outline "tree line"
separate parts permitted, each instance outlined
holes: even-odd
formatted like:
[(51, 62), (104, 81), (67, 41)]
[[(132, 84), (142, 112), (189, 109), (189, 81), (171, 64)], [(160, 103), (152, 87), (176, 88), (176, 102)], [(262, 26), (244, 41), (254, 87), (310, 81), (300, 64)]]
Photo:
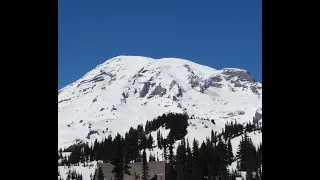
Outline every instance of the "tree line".
[(258, 122), (253, 121), (253, 123), (250, 121), (244, 125), (242, 124), (237, 123), (237, 121), (230, 121), (232, 122), (227, 122), (222, 130), (221, 134), (224, 138), (225, 140), (229, 138), (234, 138), (241, 135), (245, 132), (249, 132), (248, 133), (255, 131), (261, 131), (262, 133), (262, 126), (258, 124)]
[[(244, 126), (235, 122), (227, 123), (221, 134), (216, 133), (218, 132), (211, 131), (211, 137), (200, 143), (195, 138), (190, 146), (189, 140), (184, 138), (187, 134), (188, 120), (189, 118), (187, 114), (169, 113), (161, 116), (146, 123), (145, 128), (140, 124), (135, 128), (130, 128), (123, 138), (119, 133), (115, 138), (109, 137), (100, 142), (96, 140), (91, 147), (87, 144), (73, 146), (72, 151), (69, 157), (62, 157), (62, 150), (59, 150), (58, 159), (62, 159), (57, 165), (66, 165), (83, 163), (84, 164), (89, 161), (100, 160), (106, 163), (109, 162), (115, 166), (112, 172), (116, 179), (122, 180), (125, 174), (129, 174), (130, 162), (142, 162), (144, 178), (148, 177), (148, 169), (145, 150), (154, 148), (154, 140), (150, 133), (157, 130), (157, 143), (159, 148), (162, 149), (166, 163), (165, 175), (168, 180), (173, 179), (184, 180), (217, 179), (232, 180), (239, 176), (238, 171), (246, 171), (249, 180), (253, 179), (258, 180), (262, 179), (262, 144), (256, 149), (247, 133), (256, 130), (262, 130), (262, 127), (257, 126), (257, 123), (248, 123)], [(235, 157), (232, 151), (231, 139), (239, 135), (243, 135)], [(170, 130), (168, 137), (163, 137), (158, 128), (163, 127)], [(237, 170), (229, 172), (227, 168), (233, 161), (237, 161)], [(103, 177), (103, 172), (101, 175), (99, 168), (94, 178), (95, 180)], [(150, 155), (149, 161), (155, 161), (159, 158), (155, 155)], [(181, 140), (176, 149), (175, 154), (173, 151), (176, 140)]]
[[(205, 179), (212, 180), (234, 180), (238, 177), (241, 177), (239, 171), (245, 171), (247, 175), (247, 180), (262, 180), (262, 143), (256, 148), (253, 144), (251, 139), (245, 132), (242, 136), (236, 155), (234, 155), (232, 149), (231, 138), (225, 141), (218, 137), (215, 132), (211, 132), (211, 138), (207, 137), (201, 144), (194, 138), (191, 145), (188, 139), (183, 138), (177, 146), (175, 154), (174, 151), (174, 143), (168, 144), (168, 149), (163, 151), (168, 151), (168, 156), (166, 157), (165, 174), (165, 179), (172, 180), (201, 180)], [(131, 175), (129, 171), (130, 168), (127, 161), (125, 161), (124, 154), (121, 150), (121, 145), (116, 158), (111, 162), (114, 166), (112, 172), (116, 180), (122, 180), (125, 174)], [(148, 164), (146, 158), (146, 153), (143, 149), (142, 162), (142, 179), (146, 180), (150, 177), (148, 173)], [(95, 180), (102, 180), (104, 177), (100, 167), (92, 179)], [(231, 172), (227, 169), (233, 162), (237, 162), (237, 169)], [(122, 136), (117, 136), (119, 141)]]
[[(188, 114), (168, 113), (161, 116), (151, 121), (148, 121), (144, 129), (143, 125), (138, 125), (137, 128), (130, 128), (123, 138), (123, 143), (124, 149), (126, 153), (126, 159), (130, 162), (141, 162), (142, 158), (141, 150), (146, 149), (152, 150), (155, 146), (154, 145), (155, 141), (151, 135), (151, 132), (156, 130), (161, 126), (171, 130), (167, 138), (158, 137), (158, 146), (162, 147), (169, 142), (168, 138), (172, 141), (180, 140), (182, 138), (187, 134), (188, 120)], [(101, 160), (106, 163), (111, 161), (114, 155), (114, 153), (117, 147), (118, 135), (114, 138), (110, 135), (99, 143), (96, 139), (91, 147), (87, 144), (74, 145), (72, 148), (67, 148), (72, 151), (69, 157), (62, 156), (63, 150), (60, 149), (58, 155), (58, 159), (62, 159), (58, 165), (66, 165), (84, 163), (88, 161)], [(154, 161), (156, 160), (156, 155), (151, 155), (150, 159)]]
[[(83, 178), (82, 174), (78, 173), (74, 170), (69, 169), (67, 173), (67, 175), (66, 180), (83, 180)], [(64, 180), (61, 176), (59, 170), (58, 171), (58, 180)]]

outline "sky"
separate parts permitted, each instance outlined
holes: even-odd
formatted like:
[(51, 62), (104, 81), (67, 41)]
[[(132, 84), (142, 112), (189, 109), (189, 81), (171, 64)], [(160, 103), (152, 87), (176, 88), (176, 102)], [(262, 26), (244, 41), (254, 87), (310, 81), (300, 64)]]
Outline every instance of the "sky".
[(120, 55), (127, 55), (144, 56), (154, 58), (163, 58), (172, 57), (185, 59), (217, 69), (228, 68), (241, 68), (249, 71), (257, 81), (262, 82), (262, 0), (137, 0), (58, 0), (58, 90), (80, 78), (98, 65), (113, 57)]

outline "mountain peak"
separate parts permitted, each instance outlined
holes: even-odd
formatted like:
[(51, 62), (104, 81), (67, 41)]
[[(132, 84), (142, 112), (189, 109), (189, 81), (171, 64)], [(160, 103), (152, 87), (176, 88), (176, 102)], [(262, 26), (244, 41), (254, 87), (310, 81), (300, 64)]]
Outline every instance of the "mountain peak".
[[(217, 70), (182, 58), (168, 58), (154, 59), (149, 57), (137, 56), (127, 56), (121, 55), (110, 59), (95, 68), (73, 83), (58, 91), (59, 141), (59, 146), (64, 146), (73, 142), (77, 139), (84, 141), (90, 141), (94, 139), (106, 137), (110, 134), (113, 135), (127, 131), (131, 127), (135, 127), (139, 124), (144, 124), (146, 121), (168, 112), (188, 113), (197, 117), (214, 119), (216, 123), (212, 128), (219, 130), (223, 127), (226, 119), (233, 120), (240, 122), (246, 122), (252, 120), (256, 115), (257, 108), (261, 108), (261, 101), (262, 85), (254, 80), (248, 71), (242, 69), (232, 68), (225, 68), (221, 70)], [(212, 125), (205, 125), (209, 127)]]

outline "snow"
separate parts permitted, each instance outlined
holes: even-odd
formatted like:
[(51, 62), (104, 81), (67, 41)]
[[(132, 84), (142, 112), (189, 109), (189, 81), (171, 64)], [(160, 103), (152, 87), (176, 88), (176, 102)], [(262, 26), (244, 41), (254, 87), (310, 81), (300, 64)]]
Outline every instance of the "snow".
[[(251, 139), (256, 148), (262, 143), (262, 133), (258, 131), (253, 131), (255, 132), (251, 132), (247, 134)], [(232, 151), (234, 155), (235, 156), (236, 156), (239, 144), (240, 144), (240, 139), (241, 141), (242, 136), (240, 136), (233, 138), (231, 141), (232, 147)], [(234, 162), (229, 166), (229, 170), (231, 171), (232, 170), (236, 170), (236, 165), (237, 165), (236, 161)]]
[[(78, 80), (71, 84), (59, 90), (58, 102), (58, 148), (66, 148), (75, 143), (76, 139), (91, 143), (96, 139), (100, 140), (110, 135), (114, 136), (118, 133), (123, 135), (132, 127), (136, 128), (140, 124), (144, 125), (147, 120), (151, 120), (164, 113), (173, 112), (183, 113), (185, 111), (190, 115), (194, 115), (199, 118), (208, 118), (209, 121), (198, 119), (191, 119), (188, 121), (194, 125), (188, 127), (188, 133), (187, 138), (191, 141), (195, 138), (201, 143), (205, 138), (209, 136), (212, 129), (219, 132), (221, 131), (227, 121), (236, 120), (240, 123), (244, 123), (252, 120), (256, 112), (262, 114), (262, 101), (259, 95), (254, 94), (249, 88), (237, 87), (229, 80), (222, 78), (222, 88), (212, 87), (207, 88), (202, 94), (200, 86), (203, 86), (208, 79), (217, 75), (222, 75), (223, 70), (219, 70), (206, 66), (198, 64), (188, 60), (177, 58), (169, 58), (155, 59), (147, 57), (137, 56), (117, 56), (97, 66)], [(166, 93), (161, 97), (157, 95), (153, 97), (149, 97), (158, 85), (166, 89)], [(140, 97), (140, 92), (147, 81), (150, 82), (149, 92), (144, 97)], [(191, 81), (192, 76), (198, 82), (199, 86), (192, 87)], [(230, 112), (235, 114), (240, 111), (246, 112), (244, 114), (231, 116)], [(163, 136), (165, 137), (169, 131), (162, 129)], [(151, 134), (156, 140), (156, 131)], [(89, 131), (96, 132), (88, 137)], [(161, 151), (155, 150), (150, 152), (153, 154)], [(179, 91), (182, 91), (182, 96), (178, 97)], [(123, 93), (128, 95), (127, 99), (123, 97)], [(215, 125), (211, 123), (211, 119), (215, 120)], [(240, 82), (246, 86), (249, 84), (245, 82)], [(255, 84), (260, 87), (263, 86), (259, 83)], [(232, 70), (243, 70), (234, 68)], [(175, 95), (176, 100), (172, 100)], [(112, 110), (114, 106), (117, 110)]]
[(92, 174), (93, 177), (95, 171), (97, 167), (97, 162), (95, 161), (91, 162), (88, 165), (88, 167), (86, 163), (86, 168), (85, 166), (84, 168), (82, 163), (80, 163), (80, 166), (69, 166), (71, 167), (69, 168), (66, 166), (58, 166), (58, 168), (60, 172), (61, 177), (64, 179), (66, 179), (67, 175), (67, 171), (68, 172), (70, 168), (71, 170), (71, 171), (74, 170), (78, 173), (82, 174), (83, 178), (83, 180), (90, 180), (90, 175)]

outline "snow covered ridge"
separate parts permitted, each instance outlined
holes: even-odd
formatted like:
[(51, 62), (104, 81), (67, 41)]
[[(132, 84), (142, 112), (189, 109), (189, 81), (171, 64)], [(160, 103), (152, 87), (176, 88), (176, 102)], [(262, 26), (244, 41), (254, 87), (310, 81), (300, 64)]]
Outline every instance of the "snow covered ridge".
[[(115, 136), (117, 132), (123, 134), (131, 127), (135, 127), (139, 124), (143, 124), (147, 121), (168, 112), (186, 113), (200, 118), (190, 120), (192, 124), (188, 129), (190, 138), (202, 139), (213, 129), (219, 132), (227, 121), (236, 121), (240, 123), (256, 120), (262, 122), (261, 98), (262, 94), (262, 84), (256, 81), (246, 70), (233, 68), (218, 70), (186, 60), (177, 58), (169, 58), (155, 59), (138, 56), (118, 56), (108, 60), (83, 76), (83, 77), (58, 91), (58, 98), (59, 148), (65, 148), (77, 142), (91, 142), (95, 139), (99, 140), (110, 135)], [(214, 124), (201, 119), (214, 119)]]

